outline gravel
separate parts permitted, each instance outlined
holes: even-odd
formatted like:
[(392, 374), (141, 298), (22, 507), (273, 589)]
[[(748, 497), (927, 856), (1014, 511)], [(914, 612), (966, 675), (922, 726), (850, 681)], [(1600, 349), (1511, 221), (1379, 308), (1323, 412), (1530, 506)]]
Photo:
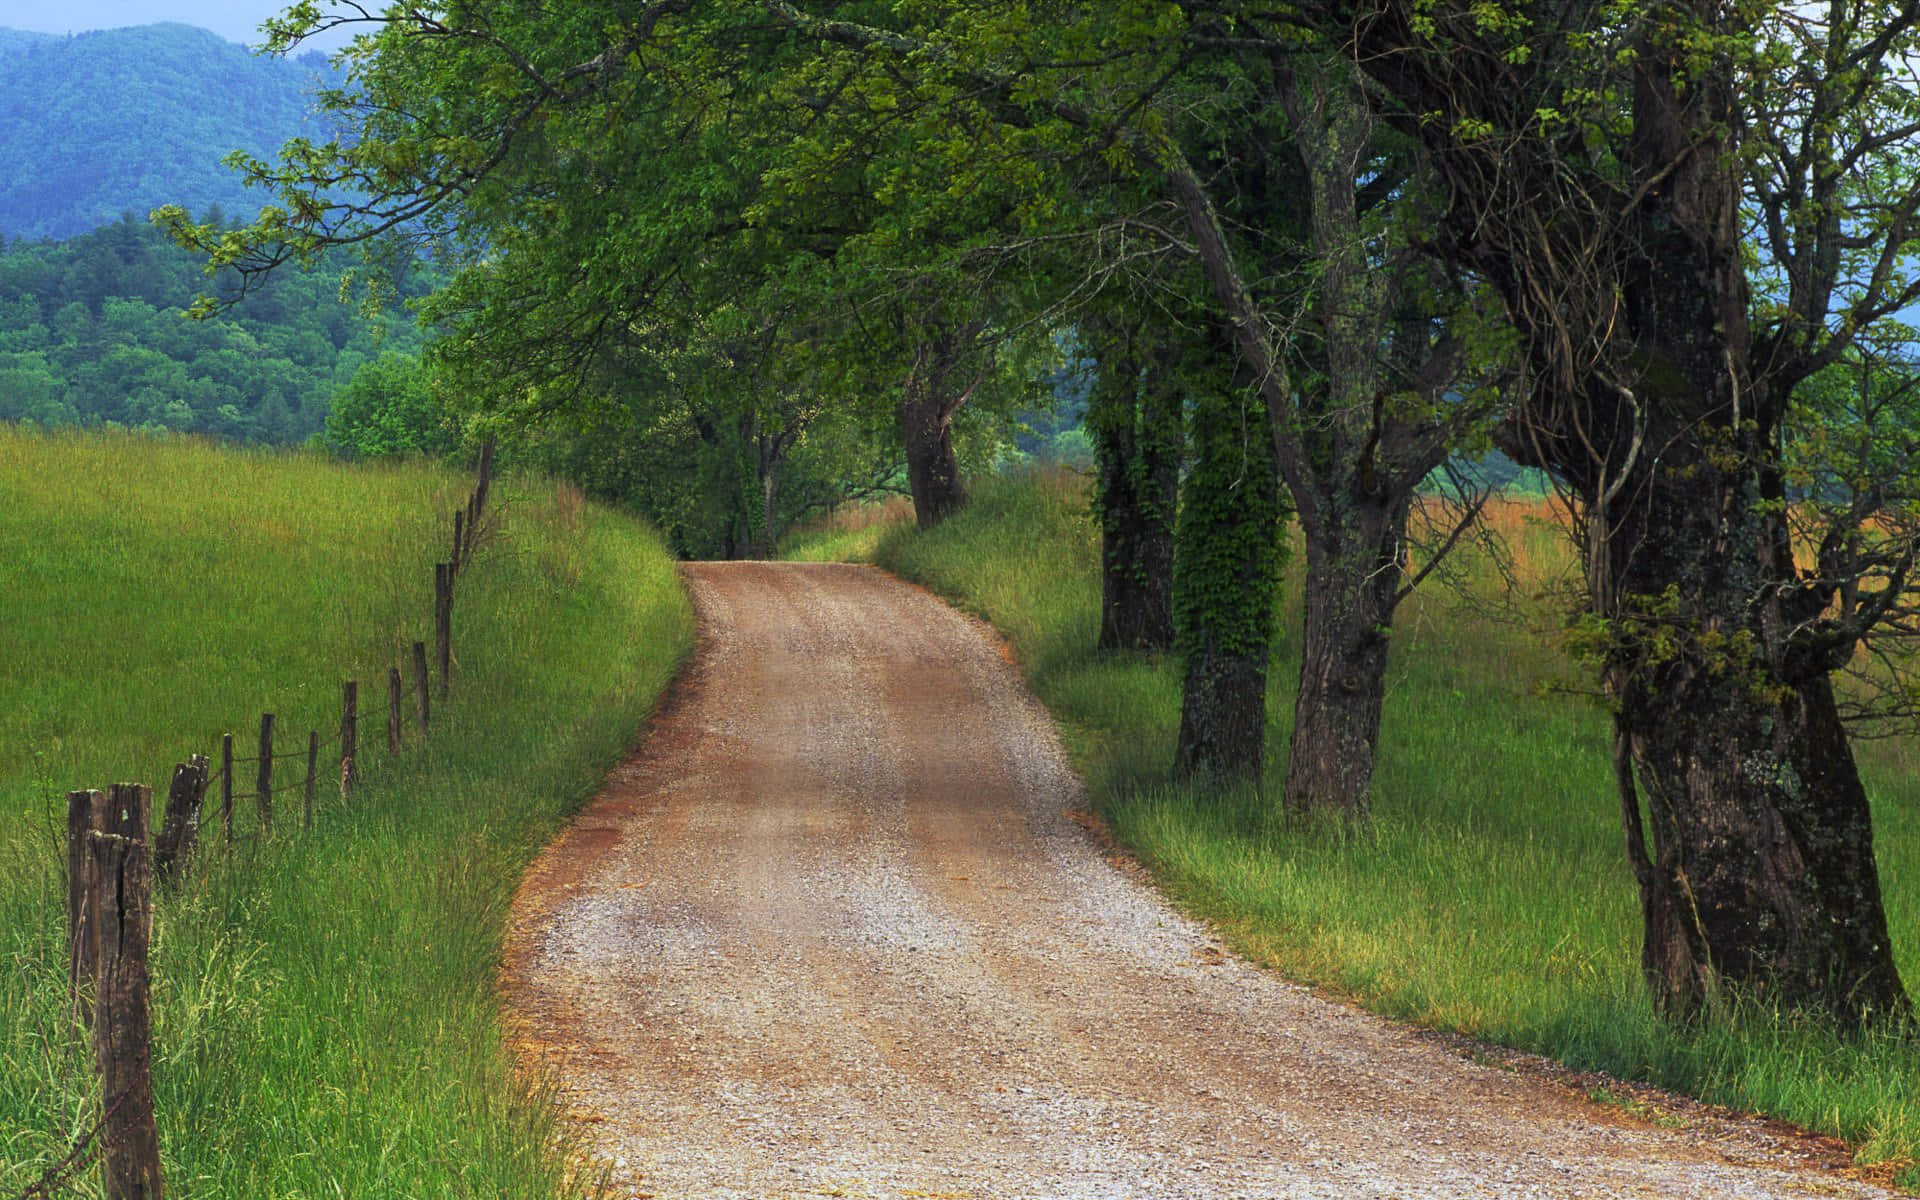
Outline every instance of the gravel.
[(694, 662), (643, 744), (529, 875), (518, 900), (503, 980), (518, 1049), (529, 1071), (550, 1080), (621, 1197), (1191, 1198), (1862, 1197), (1887, 1193), (1818, 1169), (1811, 1140), (1716, 1115), (1661, 1129), (1593, 1104), (1552, 1072), (1478, 1064), (1448, 1042), (1329, 1001), (1221, 951), (1206, 928), (1176, 913), (1070, 819), (1082, 796), (1050, 724), (989, 629), (870, 567), (744, 563), (686, 567), (702, 630)]

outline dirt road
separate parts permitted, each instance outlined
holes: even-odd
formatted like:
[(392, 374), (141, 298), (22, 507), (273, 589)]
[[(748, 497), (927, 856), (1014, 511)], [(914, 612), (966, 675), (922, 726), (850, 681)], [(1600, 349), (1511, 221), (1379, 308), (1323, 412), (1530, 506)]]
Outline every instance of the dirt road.
[(703, 630), (694, 665), (647, 742), (536, 867), (518, 900), (505, 983), (527, 1065), (553, 1073), (628, 1197), (1217, 1198), (1240, 1197), (1780, 1197), (1880, 1195), (1851, 1181), (1790, 1167), (1792, 1148), (1750, 1129), (1641, 1127), (1529, 1073), (1476, 1065), (1430, 1038), (1326, 1001), (1218, 951), (1207, 934), (1108, 863), (1069, 815), (1080, 795), (1048, 722), (986, 629), (881, 572), (847, 565), (729, 564), (686, 568)]

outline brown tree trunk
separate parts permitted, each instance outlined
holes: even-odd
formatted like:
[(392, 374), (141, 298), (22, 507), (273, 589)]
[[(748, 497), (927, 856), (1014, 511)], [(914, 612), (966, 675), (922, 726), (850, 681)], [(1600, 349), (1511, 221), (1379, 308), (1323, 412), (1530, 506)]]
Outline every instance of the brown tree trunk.
[(965, 364), (978, 352), (974, 343), (980, 329), (976, 324), (962, 327), (922, 330), (907, 377), (902, 384), (900, 415), (910, 489), (919, 528), (929, 528), (965, 506), (966, 498), (952, 444), (952, 420), (987, 373), (982, 369), (963, 385), (959, 379)]
[[(1327, 5), (1358, 39), (1350, 52), (1412, 114), (1444, 109), (1449, 121), (1407, 118), (1406, 128), (1432, 143), (1453, 209), (1435, 245), (1500, 289), (1530, 359), (1530, 386), (1502, 448), (1564, 481), (1578, 501), (1590, 619), (1583, 625), (1616, 714), (1615, 778), (1630, 862), (1640, 888), (1645, 926), (1643, 960), (1657, 1006), (1676, 1019), (1712, 1011), (1727, 996), (1829, 1016), (1848, 1026), (1905, 1018), (1911, 1008), (1892, 960), (1864, 793), (1834, 701), (1830, 675), (1852, 655), (1858, 633), (1824, 618), (1835, 589), (1796, 570), (1787, 523), (1781, 430), (1795, 376), (1814, 365), (1793, 352), (1756, 354), (1749, 323), (1738, 71), (1730, 57), (1699, 49), (1686, 32), (1725, 27), (1725, 6), (1706, 0), (1666, 5), (1664, 19), (1640, 27), (1630, 69), (1631, 121), (1605, 154), (1565, 154), (1563, 145), (1503, 125), (1528, 86), (1566, 87), (1553, 59), (1494, 78), (1432, 36), (1434, 16), (1404, 2), (1376, 7), (1363, 25)], [(1495, 137), (1461, 140), (1454, 131), (1481, 116), (1493, 118)], [(1447, 36), (1477, 37), (1458, 13), (1447, 13)]]
[(1371, 778), (1376, 757), (1390, 646), (1389, 631), (1403, 578), (1402, 539), (1409, 503), (1404, 495), (1396, 502), (1354, 503), (1349, 496), (1340, 513), (1323, 503), (1320, 528), (1307, 530), (1302, 660), (1284, 793), (1284, 806), (1291, 814), (1329, 812), (1362, 818), (1370, 812)]
[[(1908, 1015), (1909, 1003), (1895, 968), (1877, 878), (1867, 800), (1833, 698), (1831, 674), (1853, 650), (1848, 636), (1823, 643), (1813, 635), (1827, 594), (1801, 585), (1786, 524), (1779, 430), (1785, 400), (1752, 370), (1736, 182), (1718, 149), (1699, 150), (1687, 114), (1713, 109), (1714, 90), (1685, 106), (1660, 68), (1639, 73), (1634, 150), (1647, 174), (1666, 173), (1633, 213), (1622, 313), (1634, 339), (1627, 386), (1588, 385), (1577, 435), (1555, 428), (1549, 441), (1587, 503), (1587, 583), (1595, 612), (1607, 620), (1603, 676), (1615, 703), (1621, 753), (1617, 771), (1630, 858), (1640, 887), (1645, 927), (1643, 962), (1659, 1009), (1680, 1019), (1716, 1009), (1726, 989), (1768, 1005), (1823, 1011), (1849, 1025)], [(1612, 451), (1599, 458), (1570, 450), (1597, 438)]]
[(910, 489), (918, 527), (928, 528), (965, 506), (966, 494), (960, 478), (951, 438), (952, 414), (944, 397), (916, 387), (911, 381), (902, 396), (900, 411)]

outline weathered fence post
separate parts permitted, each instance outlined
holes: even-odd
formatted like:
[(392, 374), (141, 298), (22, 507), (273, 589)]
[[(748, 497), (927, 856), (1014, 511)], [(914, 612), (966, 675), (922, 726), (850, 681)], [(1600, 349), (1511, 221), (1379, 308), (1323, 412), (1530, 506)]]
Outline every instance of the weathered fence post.
[(104, 825), (107, 800), (106, 794), (96, 790), (76, 790), (68, 794), (68, 882), (69, 990), (70, 1007), (77, 1017), (90, 1023), (93, 1016), (83, 994), (84, 986), (94, 975), (96, 934), (90, 896), (87, 840), (89, 832)]
[(151, 866), (148, 843), (133, 831), (144, 833), (151, 792), (145, 786), (116, 784), (111, 791), (107, 831), (91, 830), (87, 839), (92, 909), (97, 932), (95, 943), (96, 1013), (94, 1040), (96, 1068), (102, 1080), (104, 1114), (101, 1127), (103, 1179), (107, 1200), (162, 1200), (164, 1194), (151, 1083), (150, 1005), (147, 956), (151, 930)]
[(402, 726), (401, 711), (402, 685), (400, 672), (397, 667), (390, 666), (388, 681), (388, 722), (387, 729), (390, 755), (399, 755), (402, 743)]
[(187, 762), (176, 764), (169, 789), (167, 803), (159, 831), (154, 839), (153, 864), (155, 875), (164, 881), (191, 858), (196, 845), (201, 806), (209, 779), (208, 759), (202, 755), (192, 755)]
[(224, 841), (230, 846), (233, 839), (233, 817), (234, 795), (233, 772), (233, 735), (225, 734), (222, 740), (221, 801), (221, 817)]
[(452, 552), (449, 562), (450, 569), (457, 575), (463, 560), (463, 545), (465, 522), (465, 510), (456, 509), (453, 513), (453, 539)]
[(484, 511), (492, 477), (496, 439), (490, 436), (481, 449), (478, 466), (476, 486), (469, 499), (467, 512), (465, 552), (462, 559), (470, 558), (477, 539), (481, 517)]
[(423, 737), (430, 724), (430, 692), (427, 656), (425, 643), (417, 641), (412, 644), (412, 655), (418, 699), (418, 715)]
[(451, 648), (451, 617), (453, 593), (453, 570), (451, 564), (438, 562), (435, 566), (435, 612), (440, 698), (443, 702), (448, 699), (449, 691)]
[(317, 730), (310, 730), (305, 786), (302, 829), (311, 831), (313, 823), (319, 743), (319, 735)]
[(340, 733), (341, 752), (340, 771), (340, 790), (343, 800), (347, 797), (358, 777), (357, 762), (357, 681), (346, 681), (343, 685), (343, 703)]
[(274, 714), (264, 712), (261, 717), (256, 780), (256, 795), (262, 834), (271, 834), (273, 812), (272, 791)]

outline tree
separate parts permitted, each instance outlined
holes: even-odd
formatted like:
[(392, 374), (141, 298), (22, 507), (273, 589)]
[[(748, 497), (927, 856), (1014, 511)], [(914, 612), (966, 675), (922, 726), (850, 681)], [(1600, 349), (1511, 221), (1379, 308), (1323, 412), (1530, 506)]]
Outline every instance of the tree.
[(1180, 360), (1184, 347), (1175, 330), (1150, 327), (1144, 317), (1124, 309), (1114, 314), (1092, 313), (1080, 325), (1099, 372), (1090, 393), (1085, 423), (1091, 435), (1098, 476), (1093, 506), (1101, 528), (1102, 598), (1098, 646), (1102, 649), (1168, 650), (1174, 648), (1174, 529), (1184, 448)]
[[(823, 43), (859, 47), (919, 79), (912, 108), (922, 113), (921, 153), (1000, 162), (1005, 142), (1019, 138), (1031, 163), (1076, 166), (1086, 244), (1125, 258), (1126, 235), (1148, 233), (1204, 269), (1215, 323), (1232, 331), (1222, 348), (1266, 404), (1276, 468), (1286, 482), (1308, 543), (1306, 647), (1285, 796), (1290, 809), (1362, 815), (1368, 810), (1392, 614), (1416, 579), (1405, 576), (1407, 514), (1415, 491), (1451, 448), (1474, 437), (1499, 397), (1460, 375), (1492, 358), (1476, 294), (1423, 259), (1412, 243), (1424, 207), (1414, 144), (1377, 129), (1351, 70), (1298, 36), (1262, 36), (1258, 20), (1158, 3), (1130, 3), (1108, 11), (1006, 9), (902, 10), (887, 27), (815, 16), (781, 0), (766, 5), (783, 22)], [(1118, 171), (1161, 199), (1150, 219), (1100, 205)], [(948, 131), (981, 126), (971, 109), (956, 118), (946, 96), (972, 107), (983, 93), (999, 102), (971, 140)], [(1236, 720), (1264, 729), (1264, 694), (1240, 688), (1251, 709)], [(1251, 751), (1232, 760), (1235, 773), (1253, 772), (1260, 757)], [(1193, 719), (1218, 707), (1196, 693)], [(1119, 268), (1102, 260), (1092, 272), (1102, 278)], [(1204, 671), (1189, 684), (1207, 690)]]
[[(852, 310), (848, 339), (894, 369), (908, 471), (923, 522), (948, 512), (962, 495), (949, 441), (953, 412), (976, 392), (1023, 313), (1063, 309), (1092, 286), (1042, 300), (1008, 263), (1011, 245), (1129, 228), (1204, 266), (1213, 301), (1196, 337), (1224, 324), (1233, 336), (1217, 346), (1264, 399), (1277, 463), (1310, 530), (1309, 586), (1341, 597), (1310, 610), (1316, 674), (1303, 691), (1290, 796), (1296, 807), (1365, 812), (1392, 606), (1401, 593), (1407, 499), (1478, 409), (1438, 403), (1461, 340), (1437, 333), (1448, 305), (1427, 300), (1428, 280), (1380, 289), (1366, 282), (1378, 267), (1400, 275), (1407, 257), (1367, 258), (1408, 169), (1388, 167), (1350, 79), (1311, 62), (1296, 76), (1297, 44), (1249, 43), (1221, 21), (1150, 0), (1092, 13), (1075, 6), (841, 5), (825, 16), (776, 0), (749, 7), (664, 0), (627, 11), (577, 5), (562, 15), (481, 4), (397, 10), (357, 54), (349, 88), (328, 101), (357, 124), (352, 144), (290, 146), (279, 164), (248, 164), (285, 201), (241, 235), (220, 238), (178, 223), (180, 235), (251, 277), (316, 248), (410, 230), (480, 247), (526, 281), (469, 308), (493, 335), (484, 354), (495, 389), (530, 386), (556, 405), (642, 314), (653, 313), (663, 279), (815, 279), (817, 306)], [(1131, 180), (1159, 198), (1146, 220), (1109, 203), (1115, 180)], [(308, 4), (281, 28), (285, 45), (320, 20)], [(1247, 726), (1264, 729), (1264, 691), (1245, 691)], [(1391, 294), (1390, 321), (1351, 310)]]
[(458, 447), (462, 436), (458, 420), (438, 394), (431, 373), (418, 362), (390, 352), (362, 366), (343, 390), (334, 397), (325, 425), (325, 441), (334, 452), (353, 457), (375, 457), (412, 454), (446, 455)]
[[(1812, 6), (1691, 0), (1586, 6), (1551, 3), (1304, 5), (1306, 18), (1337, 37), (1395, 105), (1397, 123), (1426, 143), (1449, 198), (1436, 248), (1497, 289), (1524, 345), (1530, 384), (1502, 440), (1507, 452), (1563, 482), (1579, 522), (1587, 593), (1585, 629), (1613, 713), (1617, 791), (1645, 923), (1644, 968), (1661, 1011), (1681, 1018), (1717, 1009), (1730, 993), (1859, 1025), (1908, 1015), (1880, 897), (1867, 801), (1840, 716), (1832, 675), (1910, 590), (1904, 565), (1874, 577), (1796, 568), (1785, 442), (1812, 377), (1844, 355), (1861, 330), (1920, 296), (1920, 284), (1904, 270), (1920, 208), (1912, 69), (1920, 4), (1870, 3)], [(1874, 514), (1850, 508), (1832, 534), (1839, 547)]]
[[(582, 4), (561, 11), (482, 3), (397, 9), (366, 22), (376, 33), (355, 44), (346, 86), (323, 95), (323, 104), (354, 130), (350, 142), (289, 144), (276, 164), (239, 155), (239, 166), (281, 196), (250, 228), (231, 235), (168, 213), (171, 231), (255, 287), (276, 269), (328, 246), (422, 244), (465, 256), (462, 280), (425, 309), (448, 333), (436, 356), (478, 402), (534, 420), (593, 400), (588, 393), (620, 375), (607, 367), (638, 340), (658, 343), (683, 316), (738, 310), (807, 313), (806, 343), (839, 342), (842, 371), (862, 359), (872, 386), (848, 389), (841, 402), (896, 400), (909, 475), (923, 520), (938, 519), (964, 498), (951, 441), (955, 410), (987, 393), (1004, 354), (990, 299), (977, 285), (945, 294), (926, 269), (942, 258), (937, 229), (966, 227), (981, 198), (944, 204), (945, 223), (893, 199), (927, 194), (872, 176), (888, 143), (885, 116), (865, 101), (874, 68), (856, 59), (800, 62), (754, 10), (682, 2), (646, 5)], [(277, 26), (282, 50), (334, 20), (299, 4)], [(780, 420), (763, 462), (772, 470), (798, 428)]]

